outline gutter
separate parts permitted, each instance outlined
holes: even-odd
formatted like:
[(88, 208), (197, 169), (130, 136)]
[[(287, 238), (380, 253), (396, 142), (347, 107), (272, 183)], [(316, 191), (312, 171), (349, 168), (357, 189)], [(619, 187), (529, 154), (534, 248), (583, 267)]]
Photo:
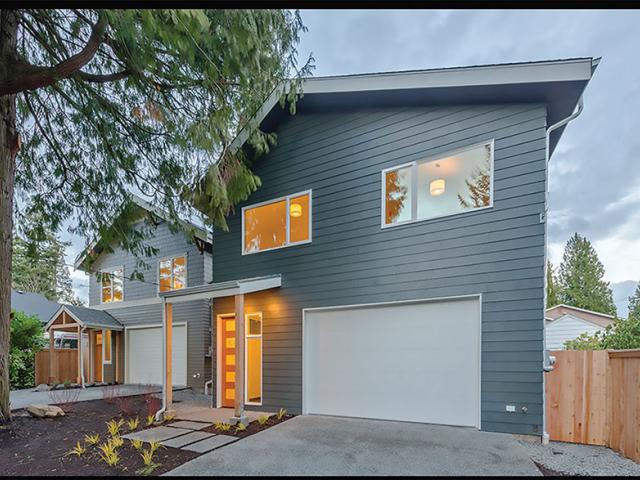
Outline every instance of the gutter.
[[(576, 108), (572, 114), (547, 128), (546, 133), (545, 166), (545, 207), (544, 211), (541, 215), (540, 221), (544, 224), (544, 237), (545, 241), (544, 256), (544, 278), (543, 283), (544, 287), (543, 301), (545, 310), (547, 302), (547, 266), (548, 262), (547, 239), (547, 221), (549, 188), (548, 185), (550, 154), (550, 137), (552, 132), (566, 125), (577, 117), (582, 113), (584, 104), (582, 95), (581, 94)], [(546, 326), (545, 315), (543, 315), (543, 372), (549, 372), (553, 371), (555, 362), (555, 357), (549, 355), (546, 345)], [(546, 428), (547, 419), (546, 414), (545, 375), (543, 374), (543, 423), (542, 444), (549, 444), (549, 435)]]

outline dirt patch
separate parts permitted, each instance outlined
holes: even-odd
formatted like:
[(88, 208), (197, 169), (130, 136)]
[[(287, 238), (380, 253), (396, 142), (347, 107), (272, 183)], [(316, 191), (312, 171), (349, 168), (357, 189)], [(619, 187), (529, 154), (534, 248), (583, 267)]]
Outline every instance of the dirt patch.
[[(83, 438), (87, 434), (100, 434), (101, 442), (108, 437), (106, 422), (112, 419), (124, 418), (126, 420), (137, 416), (140, 420), (140, 425), (136, 430), (146, 429), (147, 405), (143, 396), (132, 396), (123, 401), (110, 401), (98, 400), (77, 402), (66, 416), (46, 419), (36, 419), (29, 416), (21, 416), (25, 412), (17, 411), (11, 423), (0, 429), (0, 471), (3, 476), (39, 475), (84, 476), (112, 476), (135, 475), (144, 465), (139, 451), (132, 446), (128, 440), (117, 450), (121, 461), (115, 466), (109, 466), (100, 458), (97, 446), (87, 446)], [(158, 475), (164, 473), (198, 456), (198, 453), (164, 447), (160, 447), (154, 454), (154, 462), (159, 465), (151, 475)], [(88, 449), (81, 457), (66, 455), (79, 441)], [(121, 434), (129, 433), (126, 423), (122, 428)], [(122, 412), (122, 407), (126, 409), (127, 414)]]
[(225, 431), (218, 429), (213, 425), (201, 430), (202, 431), (217, 434), (221, 434), (233, 436), (239, 438), (244, 438), (279, 424), (294, 417), (294, 415), (286, 414), (280, 421), (275, 415), (270, 417), (263, 426), (257, 420), (250, 423), (245, 430), (237, 430), (236, 427), (232, 427), (227, 431)]

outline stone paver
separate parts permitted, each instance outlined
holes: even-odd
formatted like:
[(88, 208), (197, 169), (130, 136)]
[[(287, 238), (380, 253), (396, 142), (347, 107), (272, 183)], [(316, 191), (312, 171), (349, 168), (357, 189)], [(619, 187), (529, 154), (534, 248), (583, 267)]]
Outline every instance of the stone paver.
[(209, 423), (189, 421), (177, 421), (167, 426), (178, 428), (182, 428), (194, 430), (200, 430), (212, 425)]
[(238, 440), (236, 437), (224, 435), (216, 435), (196, 443), (182, 447), (183, 450), (187, 450), (192, 451), (199, 453), (204, 453)]
[(183, 447), (183, 446), (203, 440), (207, 438), (215, 436), (215, 434), (204, 432), (196, 431), (191, 433), (177, 437), (172, 438), (168, 440), (161, 442), (161, 444), (168, 447), (179, 448)]
[(126, 439), (138, 439), (147, 442), (156, 441), (160, 442), (166, 440), (188, 433), (192, 432), (192, 430), (162, 426), (144, 430), (137, 432), (135, 432), (122, 436)]

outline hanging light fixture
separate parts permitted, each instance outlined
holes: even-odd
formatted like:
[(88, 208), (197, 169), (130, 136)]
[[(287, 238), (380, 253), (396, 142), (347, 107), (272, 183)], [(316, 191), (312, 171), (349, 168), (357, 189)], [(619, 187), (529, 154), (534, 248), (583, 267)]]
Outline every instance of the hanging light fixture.
[(445, 180), (443, 179), (435, 179), (437, 180), (433, 180), (430, 184), (430, 194), (433, 196), (438, 196), (444, 193), (445, 191)]
[(302, 207), (300, 204), (296, 203), (292, 203), (290, 206), (290, 216), (294, 218), (297, 218), (302, 216)]

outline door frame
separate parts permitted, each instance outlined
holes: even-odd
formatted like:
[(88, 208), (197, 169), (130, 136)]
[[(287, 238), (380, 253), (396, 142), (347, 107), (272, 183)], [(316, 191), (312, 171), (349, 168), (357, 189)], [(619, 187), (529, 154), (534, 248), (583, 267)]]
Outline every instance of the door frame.
[[(130, 346), (129, 331), (132, 330), (154, 328), (158, 328), (162, 329), (162, 323), (153, 323), (147, 324), (125, 326), (124, 333), (124, 383), (130, 383), (130, 376), (129, 372), (130, 368), (129, 349)], [(174, 322), (171, 327), (178, 327), (182, 326), (186, 327), (186, 352), (187, 356), (186, 369), (186, 381), (188, 384), (189, 378), (188, 372), (189, 370), (189, 333), (188, 322), (184, 321), (180, 322)]]
[(477, 364), (478, 386), (478, 423), (477, 428), (481, 431), (482, 420), (481, 416), (482, 408), (482, 378), (481, 374), (482, 346), (482, 293), (472, 294), (455, 296), (435, 297), (418, 299), (357, 304), (307, 308), (302, 308), (302, 415), (309, 415), (307, 407), (307, 384), (308, 380), (307, 373), (307, 361), (305, 358), (305, 340), (306, 312), (316, 312), (365, 308), (376, 307), (382, 307), (406, 305), (426, 303), (434, 303), (461, 300), (470, 299), (478, 299), (478, 349)]

